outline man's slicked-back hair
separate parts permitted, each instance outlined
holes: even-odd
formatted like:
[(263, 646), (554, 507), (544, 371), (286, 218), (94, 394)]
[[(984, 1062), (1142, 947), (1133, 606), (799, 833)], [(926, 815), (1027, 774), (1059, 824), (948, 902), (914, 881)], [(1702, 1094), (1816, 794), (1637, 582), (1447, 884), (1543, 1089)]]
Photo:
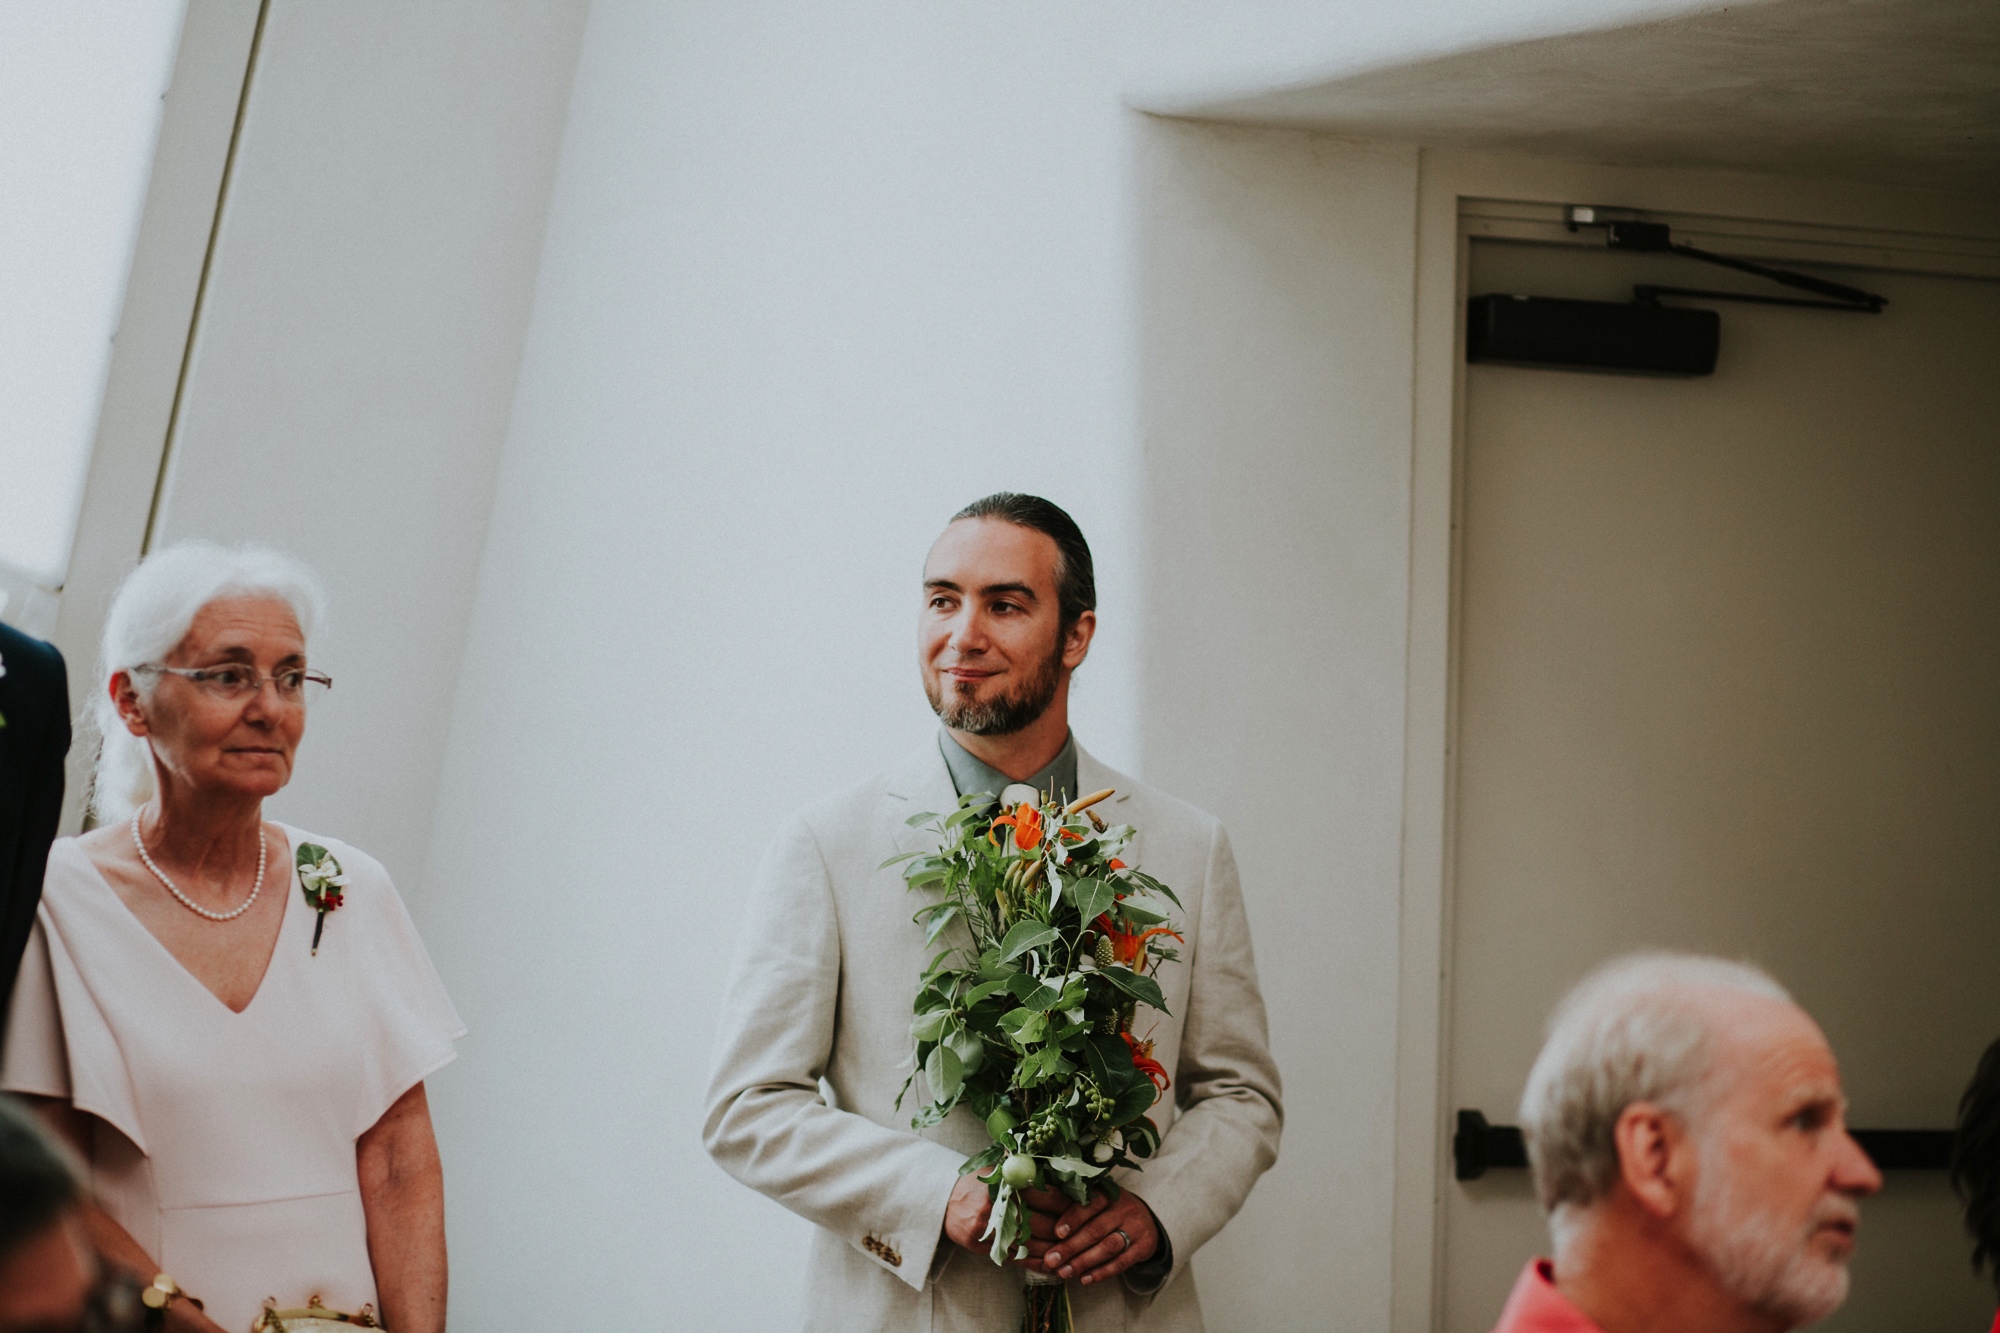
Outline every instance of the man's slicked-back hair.
[(1625, 1107), (1637, 1102), (1650, 1102), (1686, 1121), (1698, 1115), (1714, 1045), (1711, 1012), (1700, 1003), (1701, 993), (1724, 989), (1790, 1002), (1789, 994), (1763, 971), (1749, 964), (1690, 954), (1651, 952), (1622, 956), (1598, 967), (1575, 986), (1553, 1011), (1544, 1045), (1529, 1074), (1519, 1113), (1541, 1203), (1557, 1222), (1560, 1208), (1589, 1206), (1608, 1192), (1620, 1173), (1614, 1130)]
[(1065, 510), (1040, 496), (1002, 491), (978, 499), (955, 514), (952, 521), (971, 519), (996, 519), (1041, 533), (1053, 540), (1059, 553), (1056, 573), (1060, 623), (1065, 634), (1086, 611), (1095, 611), (1096, 599), (1092, 555), (1081, 529)]

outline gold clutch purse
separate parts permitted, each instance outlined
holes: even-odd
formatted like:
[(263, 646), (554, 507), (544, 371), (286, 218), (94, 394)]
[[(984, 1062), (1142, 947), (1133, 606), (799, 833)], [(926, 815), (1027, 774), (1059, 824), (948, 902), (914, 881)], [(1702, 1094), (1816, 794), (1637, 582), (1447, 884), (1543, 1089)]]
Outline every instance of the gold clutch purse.
[(364, 1305), (359, 1313), (351, 1314), (330, 1309), (321, 1304), (321, 1297), (314, 1293), (305, 1309), (278, 1309), (275, 1298), (267, 1298), (263, 1310), (250, 1333), (331, 1333), (354, 1328), (383, 1328), (375, 1317), (372, 1305)]

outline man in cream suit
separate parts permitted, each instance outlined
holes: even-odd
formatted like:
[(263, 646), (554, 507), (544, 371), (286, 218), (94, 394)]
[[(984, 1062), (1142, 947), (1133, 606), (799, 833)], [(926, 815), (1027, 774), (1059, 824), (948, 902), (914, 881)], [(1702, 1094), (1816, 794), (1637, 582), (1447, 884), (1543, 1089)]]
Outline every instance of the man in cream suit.
[(992, 1264), (978, 1238), (987, 1223), (987, 1188), (959, 1166), (988, 1143), (985, 1129), (965, 1108), (920, 1134), (894, 1103), (907, 1075), (915, 981), (932, 952), (911, 913), (920, 905), (885, 859), (924, 845), (911, 815), (952, 810), (960, 794), (1022, 783), (1072, 795), (1115, 787), (1105, 818), (1137, 827), (1134, 862), (1175, 889), (1184, 905), (1182, 959), (1159, 970), (1169, 1015), (1143, 1011), (1134, 1031), (1151, 1037), (1172, 1087), (1152, 1113), (1164, 1142), (1142, 1171), (1118, 1173), (1122, 1199), (1071, 1206), (1057, 1194), (1035, 1198), (1033, 1263), (1068, 1278), (1078, 1333), (1125, 1329), (1180, 1333), (1203, 1326), (1188, 1261), (1231, 1218), (1276, 1156), (1282, 1112), (1236, 871), (1226, 834), (1210, 815), (1097, 763), (1068, 732), (1070, 676), (1086, 657), (1097, 619), (1089, 548), (1069, 515), (1044, 499), (1003, 493), (972, 504), (948, 525), (925, 562), (919, 667), (942, 734), (894, 770), (815, 806), (785, 825), (760, 868), (754, 906), (723, 1009), (704, 1134), (708, 1151), (730, 1174), (817, 1224), (807, 1291), (808, 1329), (1010, 1332), (1021, 1318), (1023, 1273)]

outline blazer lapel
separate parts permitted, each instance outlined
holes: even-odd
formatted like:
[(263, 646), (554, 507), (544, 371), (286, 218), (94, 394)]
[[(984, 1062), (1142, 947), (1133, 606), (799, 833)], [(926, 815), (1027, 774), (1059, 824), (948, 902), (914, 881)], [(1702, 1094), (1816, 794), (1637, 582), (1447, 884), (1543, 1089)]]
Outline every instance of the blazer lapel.
[(947, 814), (957, 807), (958, 797), (937, 740), (934, 736), (889, 773), (884, 785), (886, 811), (892, 822), (894, 842), (898, 853), (918, 850), (924, 843), (927, 835), (909, 825), (907, 820), (920, 813)]

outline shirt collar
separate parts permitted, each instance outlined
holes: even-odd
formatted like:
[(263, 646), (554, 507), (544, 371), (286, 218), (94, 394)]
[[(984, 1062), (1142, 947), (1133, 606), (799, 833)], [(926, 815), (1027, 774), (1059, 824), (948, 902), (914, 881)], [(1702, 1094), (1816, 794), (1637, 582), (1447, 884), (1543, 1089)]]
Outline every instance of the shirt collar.
[(1526, 1266), (1516, 1283), (1501, 1314), (1493, 1333), (1602, 1333), (1601, 1329), (1555, 1286), (1552, 1261), (1536, 1258)]
[[(987, 792), (997, 796), (1014, 781), (972, 754), (957, 742), (948, 729), (939, 728), (939, 748), (960, 797), (975, 792)], [(1050, 763), (1028, 779), (1026, 783), (1051, 796), (1063, 796), (1073, 800), (1078, 794), (1078, 749), (1073, 734), (1068, 736), (1062, 749)]]

